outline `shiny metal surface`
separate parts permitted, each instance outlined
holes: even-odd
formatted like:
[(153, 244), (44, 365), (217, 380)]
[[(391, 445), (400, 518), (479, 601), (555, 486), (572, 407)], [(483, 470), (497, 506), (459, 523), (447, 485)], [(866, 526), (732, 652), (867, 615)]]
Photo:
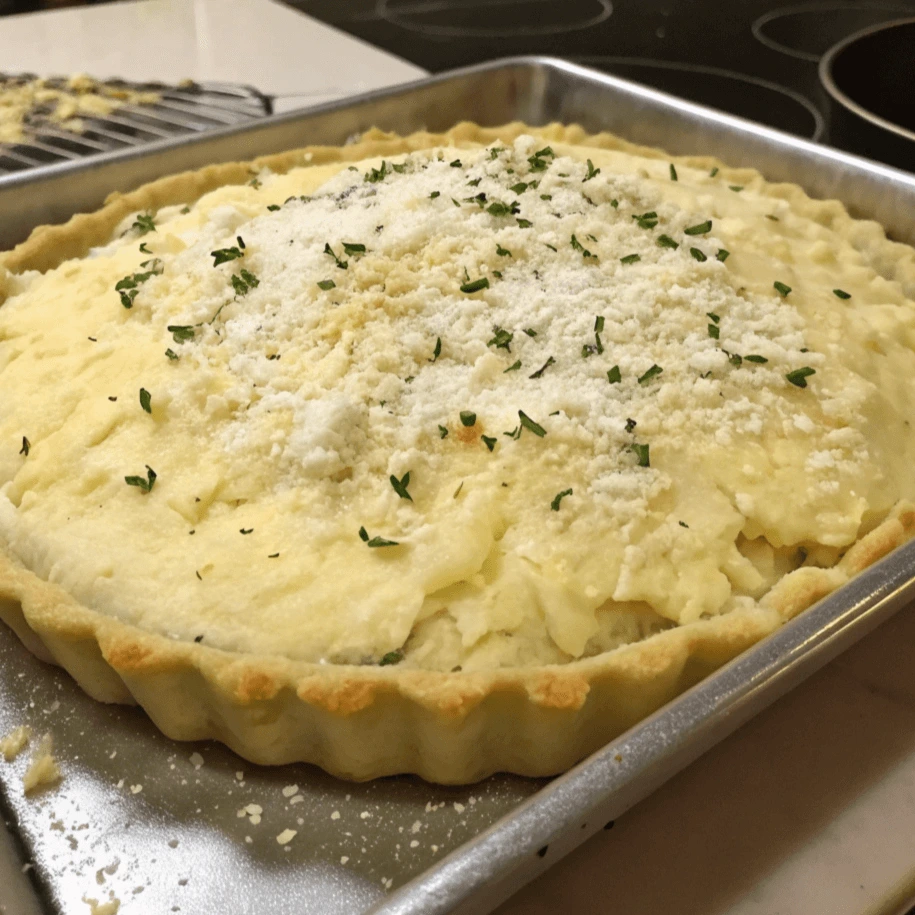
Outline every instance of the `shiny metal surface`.
[[(819, 63), (819, 78), (830, 98), (831, 120), (831, 141), (842, 147), (911, 170), (915, 161), (915, 133), (911, 128), (913, 113), (911, 102), (913, 84), (911, 64), (913, 38), (915, 38), (915, 18), (907, 18), (879, 24), (856, 32), (830, 48)], [(907, 118), (909, 127), (883, 114), (888, 109), (901, 119)]]
[[(24, 721), (54, 733), (65, 776), (62, 786), (33, 801), (22, 798), (19, 779), (26, 760), (0, 766), (0, 802), (35, 866), (30, 872), (47, 913), (86, 912), (83, 896), (105, 901), (113, 891), (125, 912), (322, 913), (370, 911), (398, 915), (486, 912), (885, 618), (915, 593), (914, 543), (899, 551), (562, 777), (549, 782), (502, 776), (468, 788), (440, 788), (409, 778), (390, 778), (363, 785), (341, 783), (306, 765), (267, 770), (251, 766), (217, 745), (178, 745), (163, 738), (137, 710), (99, 705), (83, 695), (64, 674), (33, 659), (7, 631), (0, 632), (0, 733)], [(337, 143), (375, 124), (388, 130), (443, 129), (462, 117), (493, 125), (517, 118), (536, 124), (576, 120), (590, 130), (609, 129), (640, 143), (661, 145), (674, 153), (714, 154), (733, 164), (754, 165), (771, 179), (797, 181), (815, 196), (838, 196), (858, 215), (879, 219), (898, 239), (915, 242), (915, 177), (578, 67), (539, 58), (499, 62), (236, 128), (96, 158), (91, 165), (70, 162), (0, 181), (0, 244), (20, 241), (33, 226), (96, 207), (112, 189), (125, 190), (165, 173), (315, 143)], [(286, 848), (275, 840), (287, 828), (298, 831)]]

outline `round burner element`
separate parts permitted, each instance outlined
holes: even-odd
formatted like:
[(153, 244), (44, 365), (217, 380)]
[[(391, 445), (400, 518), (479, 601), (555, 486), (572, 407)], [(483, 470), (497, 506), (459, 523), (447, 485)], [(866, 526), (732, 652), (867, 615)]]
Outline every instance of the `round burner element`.
[(915, 17), (871, 27), (848, 37), (828, 51), (820, 63), (819, 76), (831, 100), (831, 141), (846, 149), (912, 171), (915, 164), (915, 71), (912, 66), (912, 49), (915, 45)]
[(598, 56), (587, 55), (567, 58), (575, 62), (597, 67), (618, 76), (647, 84), (663, 91), (816, 141), (824, 133), (824, 122), (821, 114), (811, 101), (796, 91), (764, 79), (710, 66), (634, 57)]
[(817, 62), (829, 48), (849, 35), (869, 26), (890, 21), (913, 11), (912, 7), (890, 2), (868, 3), (865, 7), (860, 2), (825, 2), (804, 4), (773, 10), (756, 19), (752, 25), (752, 33), (760, 43), (775, 51), (802, 60)]
[(376, 17), (402, 28), (432, 37), (451, 38), (489, 38), (554, 35), (582, 30), (603, 22), (612, 15), (613, 7), (610, 0), (486, 0), (377, 0)]

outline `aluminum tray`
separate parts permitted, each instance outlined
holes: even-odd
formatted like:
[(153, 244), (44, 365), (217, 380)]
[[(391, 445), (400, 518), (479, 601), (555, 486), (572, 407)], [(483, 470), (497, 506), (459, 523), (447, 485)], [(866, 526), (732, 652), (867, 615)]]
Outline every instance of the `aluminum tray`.
[[(356, 785), (339, 782), (306, 765), (271, 769), (250, 766), (216, 744), (188, 745), (169, 742), (135, 709), (102, 706), (85, 697), (64, 674), (33, 659), (7, 631), (0, 632), (0, 733), (24, 721), (53, 732), (66, 778), (58, 789), (30, 802), (22, 799), (19, 779), (25, 760), (0, 767), (0, 803), (17, 839), (43, 913), (86, 912), (82, 898), (120, 898), (122, 913), (219, 912), (223, 915), (358, 912), (417, 915), (453, 912), (482, 915), (878, 624), (915, 595), (915, 542), (898, 551), (567, 773), (551, 781), (498, 776), (468, 788), (440, 788), (405, 776)], [(593, 71), (542, 57), (497, 62), (199, 137), (154, 144), (146, 148), (0, 179), (0, 246), (18, 242), (33, 226), (96, 207), (111, 190), (125, 190), (169, 172), (316, 143), (337, 144), (374, 124), (389, 130), (443, 129), (462, 117), (491, 125), (519, 118), (534, 124), (577, 121), (590, 130), (609, 129), (638, 142), (662, 146), (674, 153), (712, 153), (735, 165), (756, 165), (771, 179), (797, 181), (815, 196), (840, 198), (856, 215), (879, 219), (897, 239), (915, 243), (915, 179), (903, 173), (837, 152)], [(287, 827), (299, 833), (286, 847), (274, 840)]]

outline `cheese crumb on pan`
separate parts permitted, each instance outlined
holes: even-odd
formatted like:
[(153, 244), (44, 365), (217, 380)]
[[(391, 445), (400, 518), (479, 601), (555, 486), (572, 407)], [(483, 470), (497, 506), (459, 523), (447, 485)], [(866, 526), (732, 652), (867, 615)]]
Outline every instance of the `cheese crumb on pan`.
[(23, 788), (26, 795), (54, 785), (60, 781), (62, 777), (61, 771), (53, 755), (53, 740), (50, 734), (43, 737), (35, 749), (31, 758), (27, 769), (23, 776)]
[(31, 728), (24, 725), (15, 728), (1, 739), (0, 737), (0, 751), (5, 761), (9, 762), (17, 758), (17, 757), (28, 744), (31, 736)]

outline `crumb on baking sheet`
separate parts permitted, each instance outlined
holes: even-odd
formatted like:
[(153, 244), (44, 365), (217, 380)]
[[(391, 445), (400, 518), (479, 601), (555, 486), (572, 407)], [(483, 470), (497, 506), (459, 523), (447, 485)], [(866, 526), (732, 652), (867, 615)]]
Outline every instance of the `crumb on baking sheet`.
[(31, 736), (31, 728), (25, 725), (17, 727), (0, 739), (0, 751), (7, 762), (14, 760), (27, 745)]
[(53, 741), (51, 735), (47, 734), (43, 737), (33, 753), (28, 768), (23, 776), (23, 783), (24, 793), (28, 795), (40, 789), (52, 786), (61, 780), (62, 774), (53, 754)]

